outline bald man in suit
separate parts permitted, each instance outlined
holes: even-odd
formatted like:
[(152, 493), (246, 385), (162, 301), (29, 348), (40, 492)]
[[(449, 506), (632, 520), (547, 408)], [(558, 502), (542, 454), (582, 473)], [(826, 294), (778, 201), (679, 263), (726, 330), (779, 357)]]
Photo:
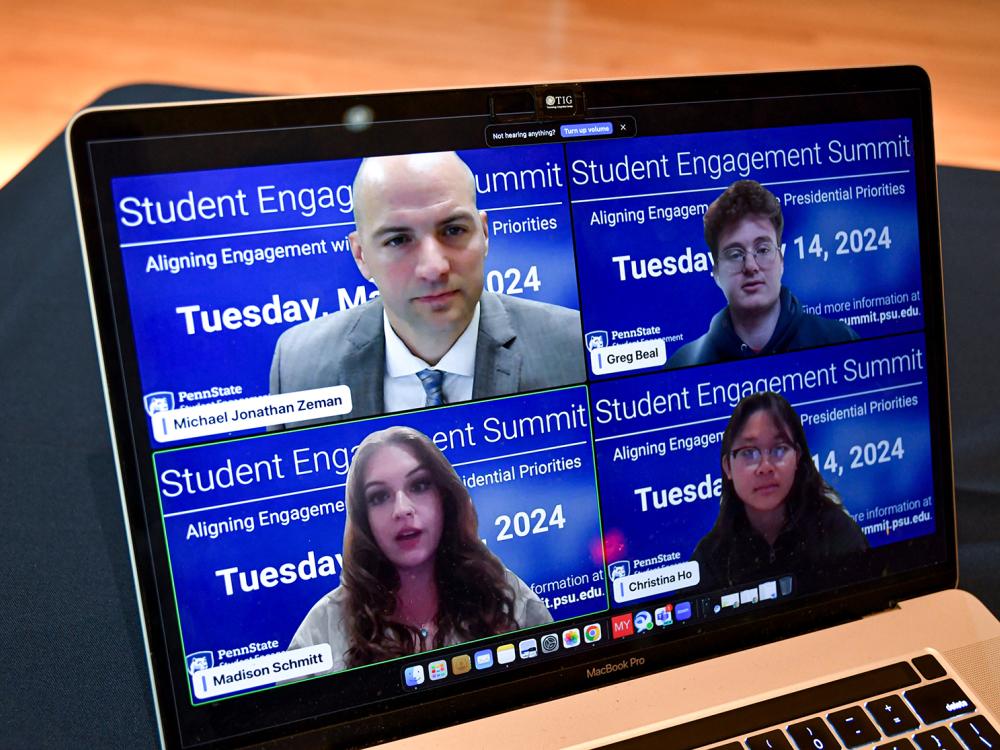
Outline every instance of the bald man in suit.
[(453, 152), (369, 158), (363, 161), (354, 182), (355, 231), (350, 234), (352, 254), (360, 272), (376, 284), (380, 296), (365, 304), (293, 327), (280, 336), (273, 358), (270, 380), (272, 394), (344, 384), (351, 388), (353, 410), (340, 418), (346, 419), (580, 383), (586, 378), (579, 312), (567, 308), (483, 291), (484, 263), (489, 248), (487, 213), (477, 210), (475, 180), (470, 168)]

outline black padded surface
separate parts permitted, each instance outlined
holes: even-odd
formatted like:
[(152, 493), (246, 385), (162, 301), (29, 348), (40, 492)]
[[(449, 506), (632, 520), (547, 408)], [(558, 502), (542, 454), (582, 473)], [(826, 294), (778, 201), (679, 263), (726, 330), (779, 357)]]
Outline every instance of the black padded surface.
[[(0, 638), (3, 648), (4, 689), (0, 690), (0, 747), (149, 747), (156, 743), (154, 717), (87, 302), (64, 148), (59, 138), (0, 191), (0, 244), (4, 261), (0, 275), (0, 408), (7, 421), (0, 437)], [(940, 187), (949, 322), (962, 585), (1000, 613), (1000, 576), (996, 571), (1000, 542), (994, 507), (1000, 494), (1000, 409), (991, 387), (1000, 357), (1000, 331), (986, 315), (1000, 275), (1000, 256), (990, 241), (1000, 233), (1000, 217), (990, 210), (1000, 199), (1000, 173), (941, 168)], [(162, 86), (132, 86), (110, 92), (98, 101), (105, 104), (202, 99), (224, 94)]]
[[(0, 192), (0, 350), (0, 412), (7, 418), (0, 437), (0, 641), (3, 646), (3, 687), (0, 691), (0, 747), (155, 747), (156, 726), (90, 318), (64, 144), (61, 137), (50, 144)], [(95, 103), (110, 104), (214, 98), (228, 94), (172, 87), (143, 85), (115, 89)]]
[(996, 383), (1000, 367), (1000, 329), (990, 313), (997, 300), (997, 285), (1000, 280), (1000, 253), (994, 244), (1000, 230), (1000, 213), (995, 209), (1000, 199), (1000, 172), (996, 172), (940, 167), (939, 184), (952, 407), (955, 472), (957, 490), (960, 586), (981, 598), (995, 614), (1000, 614), (1000, 529), (997, 524), (1000, 495), (1000, 403), (996, 395)]

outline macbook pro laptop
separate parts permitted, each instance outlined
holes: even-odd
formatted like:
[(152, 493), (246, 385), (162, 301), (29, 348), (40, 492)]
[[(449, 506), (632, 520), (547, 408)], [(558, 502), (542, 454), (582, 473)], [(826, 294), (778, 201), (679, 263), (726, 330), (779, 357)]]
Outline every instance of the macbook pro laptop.
[(919, 68), (901, 67), (100, 108), (78, 114), (67, 135), (87, 275), (161, 743), (165, 748), (306, 747), (690, 748), (720, 746), (766, 750), (854, 747), (989, 750), (997, 745), (999, 624), (978, 601), (958, 589), (944, 310), (929, 80)]

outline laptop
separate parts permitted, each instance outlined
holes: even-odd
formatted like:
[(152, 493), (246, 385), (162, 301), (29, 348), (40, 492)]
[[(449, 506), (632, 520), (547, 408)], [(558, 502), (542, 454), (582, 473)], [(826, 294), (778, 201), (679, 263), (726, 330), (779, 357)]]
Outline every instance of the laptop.
[(979, 601), (958, 589), (942, 277), (929, 80), (919, 67), (897, 67), (99, 108), (78, 114), (66, 135), (84, 258), (161, 744), (166, 748), (313, 747), (764, 748), (993, 748), (997, 742), (999, 623)]

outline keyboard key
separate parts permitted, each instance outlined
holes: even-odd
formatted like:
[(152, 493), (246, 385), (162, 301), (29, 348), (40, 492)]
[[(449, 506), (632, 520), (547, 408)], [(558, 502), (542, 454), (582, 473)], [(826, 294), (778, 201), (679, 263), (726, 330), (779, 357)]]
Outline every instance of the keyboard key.
[(964, 750), (961, 744), (952, 732), (946, 726), (942, 726), (914, 735), (914, 739), (921, 750)]
[(893, 664), (728, 711), (605, 745), (616, 750), (688, 750), (693, 747), (711, 747), (732, 738), (766, 730), (770, 727), (782, 725), (828, 710), (832, 707), (868, 700), (875, 696), (917, 685), (920, 681), (919, 674), (909, 662), (898, 662)]
[(881, 739), (881, 735), (873, 723), (859, 706), (855, 706), (832, 713), (827, 717), (847, 748), (852, 748), (875, 742)]
[(904, 737), (896, 739), (884, 744), (876, 746), (874, 750), (917, 750), (910, 740)]
[(791, 745), (781, 730), (773, 730), (762, 734), (746, 738), (746, 744), (749, 750), (792, 750)]
[(952, 723), (952, 728), (970, 750), (1000, 750), (1000, 734), (982, 715), (978, 715)]
[(952, 679), (947, 679), (928, 685), (907, 690), (904, 695), (920, 717), (927, 724), (932, 724), (959, 715), (975, 711), (975, 706)]
[(932, 680), (937, 679), (946, 675), (946, 671), (944, 668), (933, 655), (926, 654), (913, 659), (914, 665), (926, 680)]
[(907, 707), (899, 696), (893, 695), (878, 700), (867, 702), (866, 707), (886, 736), (893, 736), (919, 727), (919, 721)]
[(791, 725), (787, 730), (799, 750), (839, 750), (843, 747), (834, 736), (828, 725), (820, 718), (814, 718), (806, 721)]
[(739, 741), (735, 741), (723, 745), (717, 746), (710, 750), (744, 750), (743, 746)]

